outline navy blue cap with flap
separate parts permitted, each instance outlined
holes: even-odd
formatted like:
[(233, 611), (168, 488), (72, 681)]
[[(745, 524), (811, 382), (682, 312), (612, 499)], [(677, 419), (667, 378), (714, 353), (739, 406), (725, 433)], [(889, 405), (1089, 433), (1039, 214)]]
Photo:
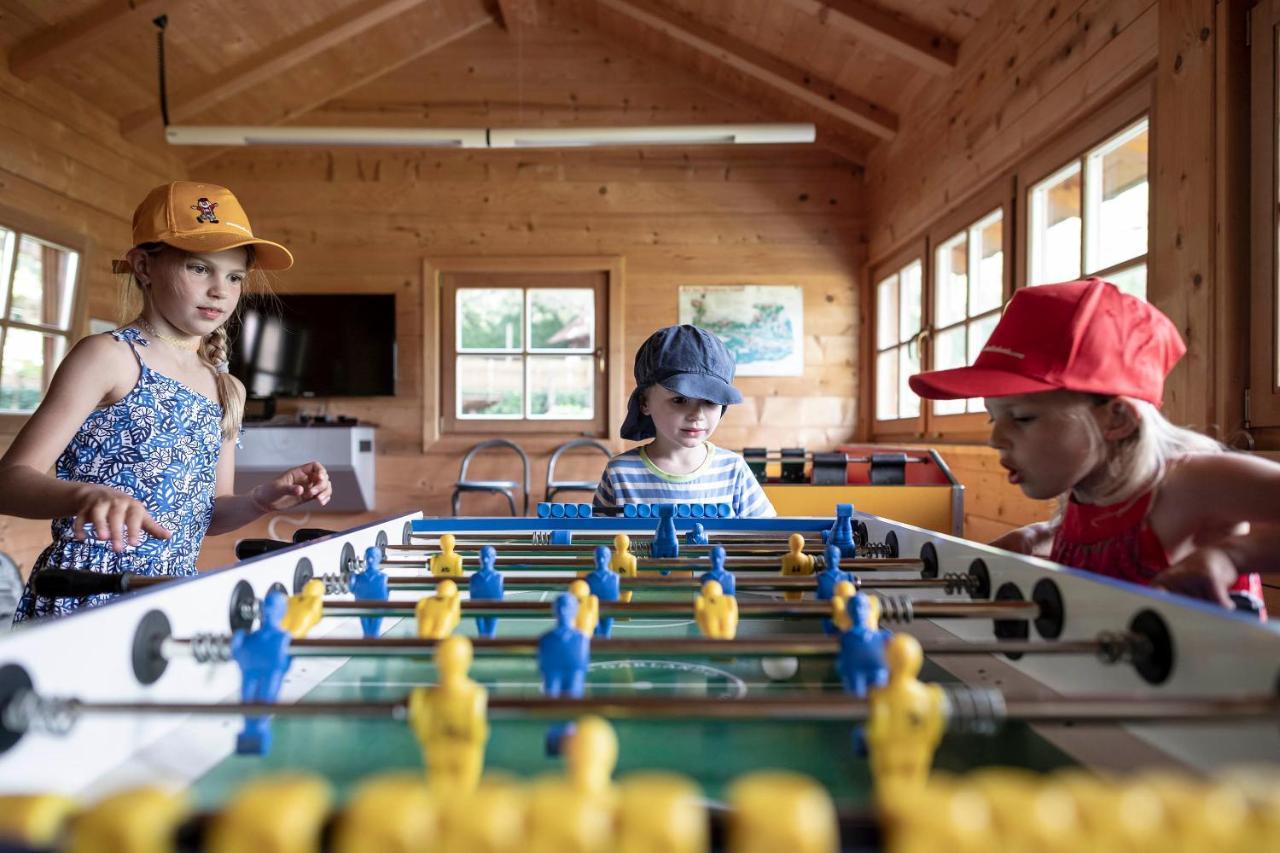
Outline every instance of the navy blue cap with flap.
[(654, 437), (656, 433), (652, 419), (640, 411), (644, 392), (655, 384), (688, 398), (705, 400), (725, 406), (742, 402), (742, 395), (732, 384), (736, 367), (734, 357), (715, 334), (691, 325), (679, 325), (662, 328), (651, 335), (642, 345), (636, 355), (634, 369), (636, 388), (629, 398), (627, 415), (620, 432), (622, 438), (634, 441)]

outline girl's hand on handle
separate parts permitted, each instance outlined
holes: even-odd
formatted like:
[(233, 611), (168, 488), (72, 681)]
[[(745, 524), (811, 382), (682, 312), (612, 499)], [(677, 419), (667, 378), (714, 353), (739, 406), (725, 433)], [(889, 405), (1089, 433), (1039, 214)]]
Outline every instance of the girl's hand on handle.
[(268, 483), (257, 486), (249, 494), (255, 507), (264, 513), (290, 509), (313, 499), (317, 500), (322, 506), (328, 503), (332, 495), (332, 486), (326, 469), (319, 462), (311, 462), (287, 471)]
[(144, 505), (126, 494), (108, 486), (85, 484), (81, 490), (73, 525), (74, 536), (77, 541), (83, 541), (88, 537), (84, 525), (92, 524), (94, 538), (101, 541), (110, 540), (113, 550), (120, 553), (126, 545), (135, 546), (141, 544), (144, 532), (156, 538), (166, 540), (171, 537), (171, 533), (152, 518)]
[(1238, 571), (1233, 560), (1223, 549), (1216, 547), (1203, 547), (1197, 549), (1181, 561), (1157, 575), (1152, 582), (1154, 586), (1193, 597), (1212, 601), (1228, 609), (1236, 609), (1230, 597), (1231, 588), (1238, 578)]

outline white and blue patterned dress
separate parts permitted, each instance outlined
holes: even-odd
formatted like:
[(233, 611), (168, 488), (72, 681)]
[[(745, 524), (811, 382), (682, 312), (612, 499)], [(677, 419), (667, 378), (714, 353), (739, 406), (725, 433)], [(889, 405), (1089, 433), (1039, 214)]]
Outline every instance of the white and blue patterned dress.
[[(140, 501), (157, 523), (172, 532), (171, 539), (161, 540), (144, 533), (141, 543), (116, 554), (110, 543), (88, 536), (83, 542), (73, 539), (73, 518), (57, 518), (52, 524), (53, 543), (38, 557), (31, 578), (47, 567), (154, 575), (193, 576), (203, 538), (212, 518), (217, 463), (221, 447), (221, 405), (185, 385), (148, 367), (135, 347), (149, 345), (136, 328), (129, 327), (109, 333), (130, 346), (141, 370), (136, 386), (117, 403), (92, 411), (56, 463), (56, 476), (61, 480), (108, 485)], [(29, 581), (15, 614), (15, 621), (64, 614), (111, 600), (112, 595), (54, 599), (34, 595)]]

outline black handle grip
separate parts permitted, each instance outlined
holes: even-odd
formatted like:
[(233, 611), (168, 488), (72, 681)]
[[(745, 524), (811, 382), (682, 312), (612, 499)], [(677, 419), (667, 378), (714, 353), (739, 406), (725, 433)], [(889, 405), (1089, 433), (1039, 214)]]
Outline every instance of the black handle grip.
[(292, 539), (294, 543), (303, 543), (334, 534), (336, 531), (318, 528), (302, 528), (294, 532)]
[(243, 560), (289, 547), (294, 543), (266, 538), (262, 539), (244, 539), (237, 542), (235, 548), (235, 555), (238, 560)]
[(129, 590), (128, 582), (132, 575), (128, 573), (106, 573), (83, 570), (61, 569), (48, 568), (36, 573), (32, 579), (32, 588), (36, 595), (52, 598), (80, 597), (103, 594), (119, 594)]

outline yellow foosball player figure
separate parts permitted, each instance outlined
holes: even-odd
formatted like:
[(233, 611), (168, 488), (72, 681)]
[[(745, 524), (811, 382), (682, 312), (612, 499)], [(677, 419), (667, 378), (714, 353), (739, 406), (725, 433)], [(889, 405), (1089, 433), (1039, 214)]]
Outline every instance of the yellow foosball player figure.
[(433, 595), (420, 599), (415, 608), (418, 638), (431, 639), (441, 640), (450, 636), (460, 623), (461, 615), (461, 602), (456, 583), (448, 578), (439, 582)]
[(319, 622), (323, 615), (325, 584), (320, 578), (307, 581), (300, 593), (289, 597), (285, 612), (279, 625), (295, 639), (305, 638), (311, 629)]
[(435, 659), (439, 682), (433, 687), (415, 688), (410, 695), (408, 711), (410, 725), (422, 748), (429, 786), (435, 794), (453, 796), (474, 791), (482, 773), (485, 746), (488, 738), (487, 709), (487, 690), (469, 678), (469, 669), (472, 659), (471, 641), (464, 636), (450, 636), (437, 645)]
[(431, 556), (429, 563), (429, 571), (432, 576), (441, 576), (460, 577), (464, 575), (462, 556), (455, 551), (456, 540), (454, 534), (446, 534), (440, 536), (441, 553)]
[(53, 848), (60, 837), (67, 820), (77, 808), (76, 800), (56, 794), (0, 796), (0, 847), (6, 844), (19, 845), (35, 848)]
[(589, 637), (593, 635), (599, 620), (599, 598), (591, 593), (589, 585), (585, 580), (576, 579), (569, 586), (569, 591), (578, 602), (578, 609), (574, 619), (574, 628)]
[(305, 774), (281, 774), (257, 778), (243, 785), (214, 819), (205, 836), (204, 850), (214, 853), (310, 853), (319, 849), (321, 832), (330, 808), (332, 793), (329, 783), (318, 776)]
[(615, 793), (612, 780), (618, 753), (617, 739), (612, 726), (601, 717), (590, 716), (578, 720), (564, 744), (565, 775), (542, 778), (533, 784), (530, 795), (528, 853), (606, 853), (614, 848), (614, 819)]
[(451, 798), (447, 809), (441, 809), (441, 834), (437, 844), (431, 838), (419, 839), (417, 850), (462, 851), (469, 853), (527, 853), (527, 832), (528, 790), (513, 778), (500, 774), (486, 774), (475, 791)]
[(423, 840), (439, 837), (439, 819), (437, 805), (420, 773), (394, 772), (379, 775), (361, 782), (349, 799), (336, 825), (332, 846), (333, 853), (415, 853), (422, 848)]
[[(630, 551), (630, 540), (628, 535), (619, 533), (614, 538), (614, 550), (609, 565), (610, 569), (622, 577), (636, 577), (638, 573), (637, 566), (637, 558)], [(624, 591), (620, 593), (619, 601), (626, 603), (632, 600), (632, 591)]]
[(869, 714), (864, 733), (869, 754), (872, 776), (878, 798), (893, 797), (895, 789), (917, 790), (927, 781), (933, 757), (945, 727), (943, 690), (939, 685), (922, 683), (917, 679), (923, 662), (923, 653), (918, 640), (907, 634), (897, 634), (887, 642), (885, 652), (889, 673), (888, 684), (869, 693)]
[(761, 771), (738, 778), (726, 792), (730, 808), (727, 850), (731, 853), (835, 853), (839, 850), (839, 829), (835, 807), (825, 789), (817, 782), (803, 775), (785, 771)]
[(98, 802), (71, 821), (69, 834), (64, 845), (56, 846), (55, 839), (50, 839), (48, 846), (73, 853), (149, 853), (175, 849), (174, 838), (180, 823), (187, 814), (188, 804), (185, 795), (155, 787), (146, 787), (118, 792)]
[[(784, 577), (812, 576), (814, 569), (814, 560), (812, 555), (804, 553), (805, 539), (800, 533), (793, 533), (789, 538), (789, 550), (781, 559), (781, 569), (780, 574)], [(796, 591), (786, 591), (783, 598), (788, 601), (798, 601), (803, 599), (803, 593)]]
[[(856, 586), (851, 581), (839, 581), (836, 586), (831, 602), (833, 624), (842, 632), (850, 630), (852, 626), (852, 619), (848, 612), (849, 601), (857, 594)], [(878, 627), (879, 605), (878, 599), (872, 596), (874, 601), (873, 610), (875, 626)]]
[(616, 844), (613, 853), (704, 853), (709, 850), (708, 821), (701, 792), (690, 780), (675, 774), (660, 772), (631, 773), (619, 784), (616, 824)]
[(696, 597), (694, 604), (695, 621), (704, 636), (714, 639), (730, 640), (735, 639), (739, 616), (736, 597), (724, 594), (721, 583), (710, 579), (703, 584), (701, 593)]

